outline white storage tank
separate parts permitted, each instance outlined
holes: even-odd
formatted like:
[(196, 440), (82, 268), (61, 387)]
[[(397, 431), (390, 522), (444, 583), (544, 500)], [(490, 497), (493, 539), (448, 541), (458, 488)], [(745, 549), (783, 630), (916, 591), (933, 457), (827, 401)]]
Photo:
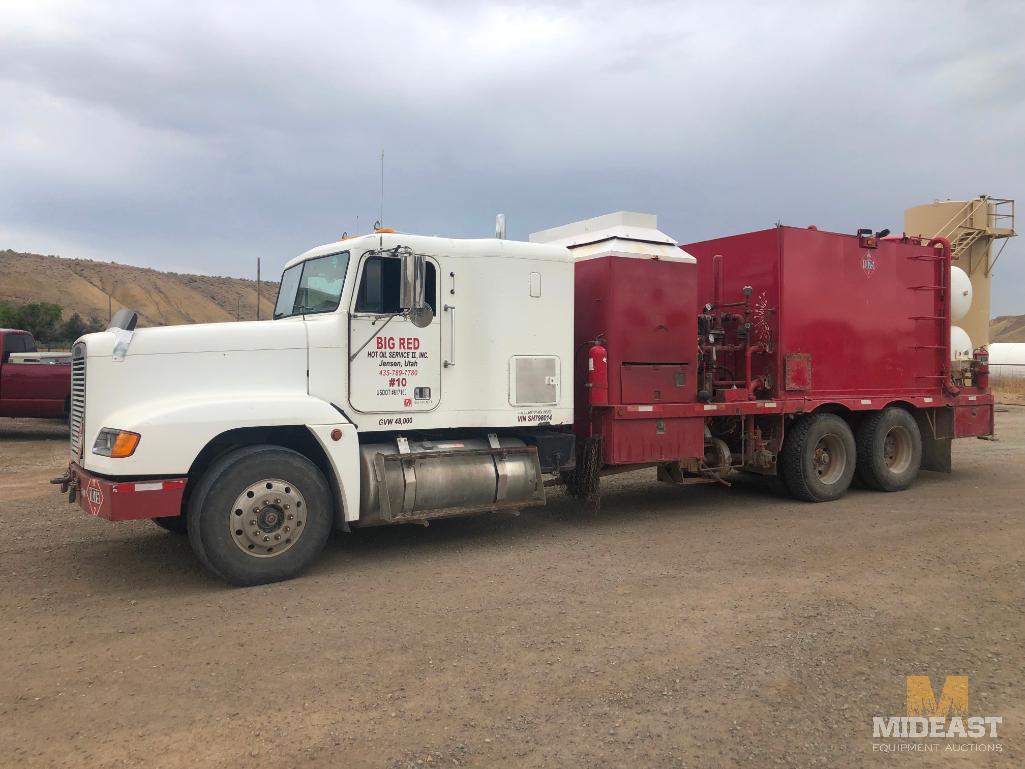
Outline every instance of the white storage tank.
[(951, 295), (951, 321), (956, 322), (962, 320), (968, 313), (972, 305), (972, 283), (967, 273), (958, 266), (951, 266), (951, 279), (950, 283)]
[(971, 340), (967, 333), (964, 329), (952, 324), (950, 334), (951, 360), (954, 361), (972, 360), (973, 349)]
[(1025, 377), (1025, 343), (993, 343), (988, 346), (990, 371), (991, 376), (1004, 377)]

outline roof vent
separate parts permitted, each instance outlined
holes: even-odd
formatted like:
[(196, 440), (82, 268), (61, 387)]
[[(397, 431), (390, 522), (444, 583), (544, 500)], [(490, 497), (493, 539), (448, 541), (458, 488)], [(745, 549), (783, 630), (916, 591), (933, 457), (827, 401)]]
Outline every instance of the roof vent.
[(675, 240), (657, 228), (657, 217), (652, 214), (620, 211), (533, 233), (529, 237), (530, 242), (558, 245), (569, 248), (577, 259), (614, 255), (695, 262), (694, 258), (680, 249)]

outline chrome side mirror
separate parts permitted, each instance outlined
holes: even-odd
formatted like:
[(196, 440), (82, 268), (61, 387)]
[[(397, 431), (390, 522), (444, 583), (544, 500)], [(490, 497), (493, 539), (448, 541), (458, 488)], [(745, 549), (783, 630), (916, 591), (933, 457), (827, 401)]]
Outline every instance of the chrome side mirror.
[(403, 311), (410, 311), (420, 310), (426, 305), (425, 294), (425, 281), (426, 269), (424, 255), (403, 252), (401, 256), (401, 270), (402, 276), (400, 290), (400, 306)]
[(400, 289), (400, 307), (415, 326), (423, 328), (430, 324), (433, 319), (433, 312), (426, 300), (425, 288), (426, 278), (426, 264), (424, 256), (406, 251), (401, 254), (401, 267), (402, 279)]

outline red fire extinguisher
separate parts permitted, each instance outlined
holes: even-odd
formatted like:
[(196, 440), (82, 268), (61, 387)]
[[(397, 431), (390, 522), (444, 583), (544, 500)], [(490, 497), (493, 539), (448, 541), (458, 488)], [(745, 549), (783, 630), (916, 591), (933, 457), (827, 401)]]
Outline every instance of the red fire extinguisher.
[(987, 348), (983, 346), (976, 349), (973, 353), (973, 383), (975, 387), (981, 390), (988, 390), (989, 386), (989, 379), (988, 352)]
[(600, 336), (593, 344), (588, 353), (587, 387), (590, 388), (590, 405), (595, 406), (609, 406), (608, 387), (608, 374), (607, 349), (603, 346)]

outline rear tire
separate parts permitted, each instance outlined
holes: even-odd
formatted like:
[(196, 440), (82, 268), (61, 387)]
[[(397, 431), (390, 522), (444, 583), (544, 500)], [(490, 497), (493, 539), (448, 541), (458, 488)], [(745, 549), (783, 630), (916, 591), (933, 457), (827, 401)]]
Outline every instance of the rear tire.
[(804, 501), (821, 502), (834, 500), (846, 494), (855, 472), (856, 450), (854, 435), (845, 421), (836, 415), (827, 413), (807, 415), (797, 420), (787, 433), (782, 448), (780, 466), (784, 482), (793, 497)]
[(859, 427), (857, 435), (857, 467), (859, 476), (869, 488), (888, 492), (906, 490), (915, 480), (920, 470), (922, 459), (922, 442), (920, 430), (914, 417), (904, 409), (891, 407), (865, 417)]
[(290, 449), (271, 445), (257, 445), (234, 450), (215, 461), (202, 476), (190, 501), (187, 523), (190, 542), (196, 555), (209, 571), (233, 585), (248, 586), (285, 580), (296, 576), (313, 562), (328, 540), (334, 515), (331, 491), (321, 471), (304, 456)]
[(180, 516), (160, 517), (151, 519), (154, 524), (167, 531), (182, 535), (187, 535), (187, 520), (185, 515), (178, 515)]

